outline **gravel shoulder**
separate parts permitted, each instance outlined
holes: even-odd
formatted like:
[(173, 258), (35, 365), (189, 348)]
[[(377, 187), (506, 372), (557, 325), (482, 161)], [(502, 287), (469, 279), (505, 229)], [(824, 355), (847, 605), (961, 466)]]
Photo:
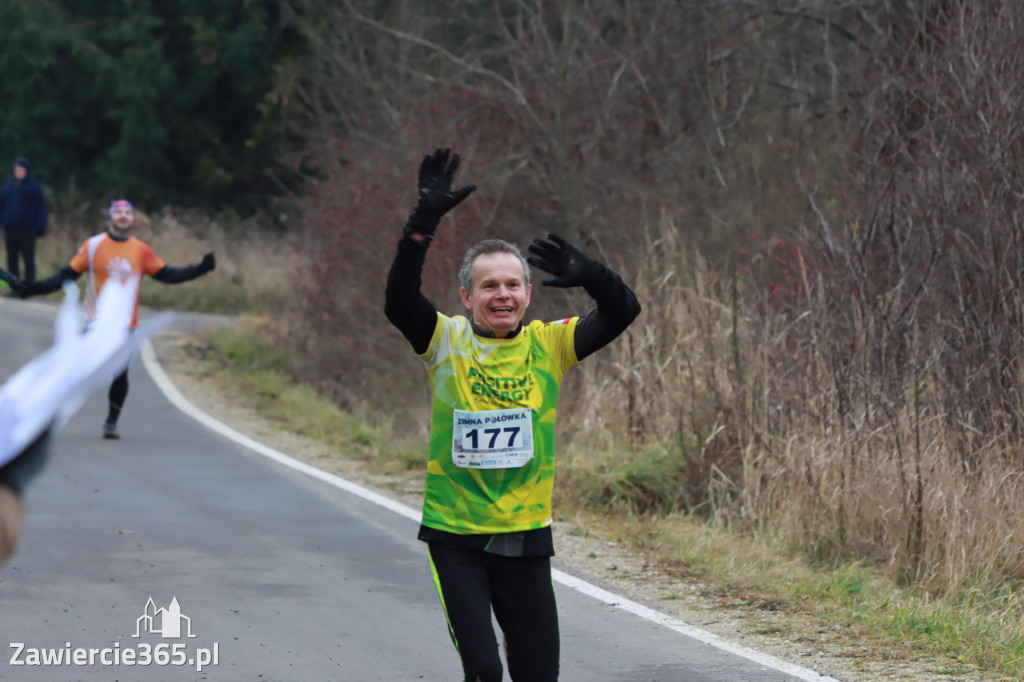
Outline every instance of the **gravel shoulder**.
[[(731, 603), (717, 595), (714, 586), (682, 580), (659, 570), (647, 560), (620, 544), (603, 539), (599, 533), (564, 520), (555, 524), (556, 567), (566, 572), (725, 639), (844, 682), (892, 680), (919, 682), (950, 679), (972, 682), (993, 678), (958, 671), (956, 675), (942, 674), (934, 662), (900, 660), (878, 646), (875, 638), (847, 627), (818, 622), (806, 616)], [(421, 504), (422, 475), (380, 475), (363, 463), (296, 434), (284, 432), (244, 405), (223, 372), (218, 372), (215, 364), (202, 361), (186, 351), (189, 331), (171, 331), (160, 334), (153, 344), (158, 358), (169, 377), (193, 404), (242, 433), (301, 460), (344, 477), (417, 509)]]

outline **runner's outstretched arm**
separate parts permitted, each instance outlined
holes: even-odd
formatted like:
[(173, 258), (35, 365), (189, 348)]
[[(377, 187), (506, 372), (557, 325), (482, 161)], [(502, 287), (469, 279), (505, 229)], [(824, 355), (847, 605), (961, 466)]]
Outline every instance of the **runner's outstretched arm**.
[(418, 354), (426, 352), (437, 321), (437, 311), (421, 292), (421, 281), (426, 252), (443, 215), (463, 201), (476, 187), (470, 184), (453, 192), (451, 184), (460, 162), (460, 155), (451, 153), (449, 149), (438, 149), (431, 155), (426, 155), (419, 169), (419, 200), (403, 230), (403, 235), (399, 241), (396, 255), (389, 272), (385, 293), (385, 313), (389, 321), (400, 330)]
[(605, 346), (622, 333), (640, 313), (641, 307), (635, 295), (616, 273), (602, 264), (590, 259), (573, 246), (557, 235), (549, 234), (547, 240), (535, 239), (528, 249), (533, 255), (527, 259), (530, 264), (553, 275), (543, 281), (543, 285), (566, 288), (582, 286), (598, 305), (581, 318), (577, 324), (574, 335), (577, 358), (581, 360)]
[(172, 266), (166, 266), (152, 275), (153, 279), (166, 284), (174, 284), (186, 282), (197, 278), (215, 269), (216, 265), (215, 257), (213, 253), (209, 253), (204, 256), (201, 262), (185, 266), (178, 267)]
[(70, 265), (66, 265), (45, 279), (35, 282), (26, 282), (25, 285), (26, 290), (25, 297), (51, 293), (62, 288), (64, 281), (69, 280), (77, 280), (83, 273), (75, 271)]

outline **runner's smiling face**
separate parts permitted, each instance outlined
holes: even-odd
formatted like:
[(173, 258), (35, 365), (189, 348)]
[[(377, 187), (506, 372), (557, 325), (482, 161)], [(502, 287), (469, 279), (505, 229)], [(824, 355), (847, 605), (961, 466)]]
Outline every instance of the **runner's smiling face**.
[(116, 236), (122, 237), (129, 236), (134, 219), (134, 211), (128, 206), (116, 206), (110, 220), (110, 231)]
[(472, 291), (460, 288), (464, 304), (471, 312), (473, 322), (483, 330), (493, 332), (497, 338), (504, 338), (518, 327), (530, 302), (532, 287), (525, 284), (525, 273), (521, 260), (511, 253), (499, 252), (479, 256), (472, 262)]

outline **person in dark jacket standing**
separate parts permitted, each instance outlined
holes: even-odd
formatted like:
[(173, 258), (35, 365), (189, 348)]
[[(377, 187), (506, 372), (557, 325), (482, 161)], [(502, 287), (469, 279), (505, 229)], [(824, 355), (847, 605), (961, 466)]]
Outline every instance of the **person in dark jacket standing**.
[(35, 247), (36, 239), (45, 234), (48, 220), (46, 201), (42, 186), (31, 176), (31, 162), (26, 157), (19, 157), (14, 160), (13, 178), (7, 181), (0, 192), (0, 224), (4, 231), (8, 262), (8, 269), (14, 277), (20, 277), (19, 258), (24, 262), (24, 280), (34, 281), (36, 273), (35, 262)]

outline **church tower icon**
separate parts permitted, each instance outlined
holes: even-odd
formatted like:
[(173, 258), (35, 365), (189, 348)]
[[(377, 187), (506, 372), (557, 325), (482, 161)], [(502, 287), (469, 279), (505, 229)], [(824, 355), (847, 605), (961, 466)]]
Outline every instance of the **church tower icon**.
[(147, 602), (142, 616), (137, 619), (136, 631), (133, 637), (139, 638), (142, 632), (148, 632), (152, 634), (160, 634), (162, 638), (181, 638), (183, 630), (182, 626), (184, 622), (184, 633), (187, 638), (193, 638), (197, 636), (191, 632), (191, 618), (182, 614), (179, 604), (175, 596), (167, 608), (162, 607), (157, 609), (151, 596)]

